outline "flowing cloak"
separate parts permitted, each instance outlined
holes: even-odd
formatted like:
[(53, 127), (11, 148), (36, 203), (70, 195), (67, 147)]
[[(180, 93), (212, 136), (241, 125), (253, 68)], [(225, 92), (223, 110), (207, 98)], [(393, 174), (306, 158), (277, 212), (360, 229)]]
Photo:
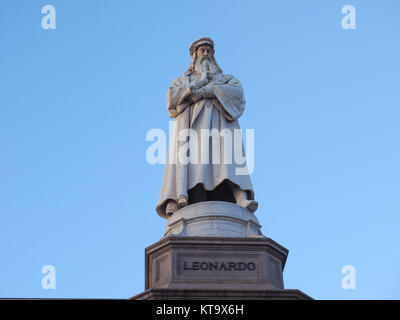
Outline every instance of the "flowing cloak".
[[(169, 116), (174, 118), (174, 124), (169, 144), (168, 157), (164, 172), (161, 190), (156, 210), (161, 217), (168, 218), (165, 211), (168, 200), (177, 200), (182, 197), (188, 197), (188, 190), (201, 183), (206, 190), (214, 190), (223, 180), (229, 180), (247, 193), (249, 199), (254, 199), (254, 193), (245, 162), (241, 161), (235, 161), (234, 148), (240, 147), (240, 157), (244, 154), (241, 134), (235, 136), (234, 130), (240, 128), (237, 120), (243, 113), (245, 105), (242, 86), (238, 80), (231, 75), (217, 73), (210, 82), (215, 98), (211, 99), (203, 99), (195, 103), (190, 102), (190, 73), (186, 72), (183, 76), (173, 79), (167, 94), (167, 108)], [(229, 131), (232, 139), (228, 139), (222, 133), (215, 144), (209, 135), (203, 137), (201, 133), (202, 129), (210, 130), (216, 129), (220, 132)], [(185, 158), (185, 153), (187, 158), (196, 154), (188, 163), (179, 160)], [(201, 147), (207, 144), (206, 138), (208, 142), (207, 154)], [(203, 160), (205, 155), (209, 162)], [(239, 167), (242, 172), (237, 175)], [(196, 137), (191, 136), (194, 131)], [(240, 137), (240, 143), (236, 142)], [(198, 161), (192, 161), (195, 157)]]

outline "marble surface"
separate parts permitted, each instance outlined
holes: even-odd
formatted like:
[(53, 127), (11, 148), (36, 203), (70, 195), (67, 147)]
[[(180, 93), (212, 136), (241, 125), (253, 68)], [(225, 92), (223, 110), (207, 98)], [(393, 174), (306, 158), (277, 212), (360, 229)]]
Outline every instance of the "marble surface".
[(164, 236), (182, 236), (205, 237), (264, 237), (261, 232), (261, 226), (258, 220), (254, 214), (248, 210), (234, 203), (219, 201), (206, 201), (187, 206), (177, 211), (168, 219)]

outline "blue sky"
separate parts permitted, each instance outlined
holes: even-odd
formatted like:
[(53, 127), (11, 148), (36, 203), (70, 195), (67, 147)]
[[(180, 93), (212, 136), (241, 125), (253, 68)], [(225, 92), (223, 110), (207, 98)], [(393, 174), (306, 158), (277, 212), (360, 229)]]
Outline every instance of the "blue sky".
[[(146, 133), (153, 128), (168, 130), (166, 91), (172, 78), (182, 75), (190, 63), (189, 46), (197, 37), (210, 36), (215, 40), (216, 59), (224, 72), (234, 74), (245, 89), (246, 109), (240, 120), (241, 127), (255, 129), (255, 167), (252, 180), (259, 208), (256, 213), (265, 234), (290, 250), (284, 274), (285, 287), (299, 289), (317, 299), (400, 299), (400, 238), (398, 230), (400, 223), (400, 80), (400, 3), (394, 0), (264, 1), (65, 1), (1, 0), (0, 9), (0, 297), (128, 298), (144, 290), (144, 248), (162, 238), (166, 221), (155, 213), (164, 167), (146, 163)], [(49, 3), (56, 8), (56, 30), (43, 30), (41, 8)], [(356, 8), (356, 30), (343, 30), (341, 8), (348, 3)], [(56, 290), (43, 290), (41, 269), (45, 264), (56, 267)], [(356, 271), (356, 290), (346, 290), (341, 287), (343, 265), (353, 265)]]

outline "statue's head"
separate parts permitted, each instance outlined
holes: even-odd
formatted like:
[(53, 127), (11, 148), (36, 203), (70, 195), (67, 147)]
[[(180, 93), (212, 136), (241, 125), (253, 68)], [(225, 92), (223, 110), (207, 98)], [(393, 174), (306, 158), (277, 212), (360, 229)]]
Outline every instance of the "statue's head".
[(191, 44), (190, 49), (190, 55), (192, 56), (192, 60), (189, 68), (187, 72), (192, 73), (197, 73), (202, 75), (206, 73), (211, 76), (222, 71), (216, 61), (214, 55), (214, 43), (212, 39), (207, 37), (203, 37), (196, 40)]

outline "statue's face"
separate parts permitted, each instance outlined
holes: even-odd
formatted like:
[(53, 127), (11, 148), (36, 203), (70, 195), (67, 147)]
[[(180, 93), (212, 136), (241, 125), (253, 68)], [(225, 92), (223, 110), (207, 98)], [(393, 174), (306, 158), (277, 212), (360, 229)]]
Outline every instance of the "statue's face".
[(211, 58), (212, 54), (212, 50), (211, 46), (207, 45), (202, 45), (197, 48), (197, 56), (200, 58), (206, 57)]
[(211, 46), (207, 44), (202, 44), (196, 48), (196, 54), (192, 57), (193, 71), (196, 73), (201, 75), (202, 79), (210, 78), (217, 73), (221, 71), (216, 63), (213, 50)]

